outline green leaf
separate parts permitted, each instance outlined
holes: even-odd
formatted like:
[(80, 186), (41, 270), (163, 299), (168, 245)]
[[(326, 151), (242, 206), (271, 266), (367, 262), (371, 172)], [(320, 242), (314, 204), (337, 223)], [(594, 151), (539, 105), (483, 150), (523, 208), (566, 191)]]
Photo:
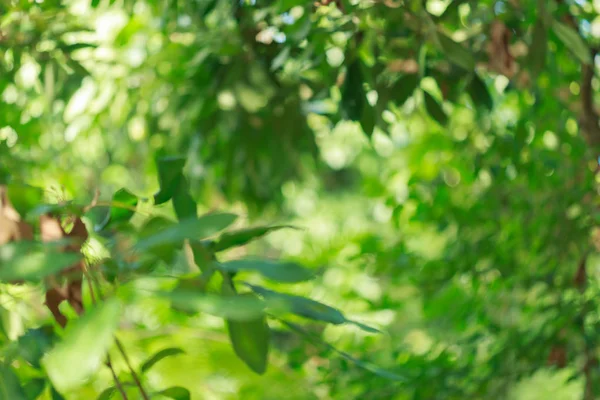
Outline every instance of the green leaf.
[(111, 203), (112, 204), (108, 211), (104, 220), (98, 223), (95, 228), (97, 230), (101, 230), (111, 223), (118, 223), (128, 221), (135, 213), (134, 209), (135, 209), (138, 203), (138, 198), (126, 189), (122, 188), (113, 194), (113, 197)]
[(110, 221), (114, 223), (115, 222), (128, 221), (134, 214), (136, 212), (131, 209), (135, 209), (138, 203), (138, 198), (133, 194), (126, 189), (123, 188), (114, 193), (112, 201), (113, 205), (110, 209)]
[(112, 398), (114, 393), (116, 393), (116, 388), (113, 386), (112, 386), (102, 391), (102, 393), (98, 396), (97, 400), (108, 400)]
[(303, 317), (319, 321), (327, 322), (338, 325), (347, 322), (343, 314), (338, 310), (334, 308), (316, 301), (300, 296), (281, 293), (273, 291), (254, 285), (247, 285), (256, 293), (264, 297), (267, 301), (270, 307), (286, 310)]
[(361, 128), (367, 137), (371, 137), (373, 133), (376, 123), (376, 113), (375, 108), (371, 106), (367, 103), (365, 103), (360, 121)]
[(441, 50), (450, 62), (468, 71), (474, 70), (475, 65), (475, 60), (470, 50), (463, 46), (441, 32), (437, 31), (436, 35), (437, 41)]
[(188, 218), (197, 217), (197, 207), (196, 203), (189, 193), (189, 186), (187, 180), (183, 175), (178, 178), (179, 183), (174, 193), (172, 199), (175, 212), (179, 221), (181, 221)]
[(21, 386), (20, 382), (18, 378), (10, 366), (0, 363), (0, 399), (10, 400), (17, 399), (25, 399), (27, 398)]
[(147, 371), (158, 362), (165, 358), (176, 355), (186, 353), (180, 348), (166, 348), (156, 353), (143, 363), (141, 367), (141, 372), (143, 373)]
[(541, 18), (536, 21), (533, 30), (532, 42), (529, 51), (529, 65), (534, 76), (538, 76), (543, 70), (546, 64), (547, 48), (548, 46), (547, 29), (542, 19)]
[(46, 385), (46, 380), (37, 378), (39, 379), (33, 379), (23, 386), (23, 390), (25, 393), (27, 399), (33, 400), (37, 399), (44, 390)]
[(592, 64), (592, 60), (589, 48), (578, 32), (569, 26), (556, 20), (552, 20), (552, 29), (560, 41), (583, 63), (588, 64)]
[(190, 239), (199, 240), (204, 239), (224, 229), (233, 223), (238, 216), (228, 213), (214, 213), (212, 214), (207, 214), (198, 218), (192, 218), (182, 221), (177, 224), (168, 227), (154, 234), (149, 235), (140, 240), (135, 247), (137, 251), (142, 251), (168, 244), (174, 244), (182, 242), (186, 239)]
[(402, 76), (399, 80), (395, 82), (392, 88), (391, 98), (399, 105), (401, 105), (405, 103), (407, 99), (411, 97), (418, 86), (420, 81), (419, 75), (415, 74), (409, 74)]
[(66, 391), (80, 386), (100, 367), (113, 340), (113, 335), (118, 326), (121, 310), (121, 304), (116, 298), (104, 302), (92, 309), (87, 310), (85, 314), (80, 318), (70, 322), (62, 341), (57, 344), (43, 359), (42, 363), (53, 385), (60, 391)]
[(278, 226), (258, 227), (248, 228), (226, 232), (221, 235), (213, 246), (213, 251), (217, 252), (238, 246), (242, 246), (253, 240), (261, 237), (271, 232), (286, 228), (294, 228), (293, 226), (283, 225)]
[(91, 0), (91, 7), (93, 8), (97, 8), (98, 4), (99, 6), (100, 0)]
[(232, 346), (237, 356), (246, 363), (246, 365), (258, 374), (264, 374), (267, 367), (270, 337), (270, 332), (265, 315), (255, 319), (246, 321), (237, 321), (227, 320), (227, 328)]
[(366, 101), (365, 92), (363, 85), (363, 78), (359, 59), (348, 65), (342, 91), (341, 105), (344, 118), (355, 121), (360, 121)]
[(448, 117), (442, 108), (442, 107), (435, 98), (426, 91), (423, 91), (425, 106), (427, 113), (435, 120), (441, 125), (446, 125), (448, 121)]
[(186, 161), (185, 157), (179, 156), (171, 156), (167, 157), (164, 157), (157, 159), (157, 167), (159, 180), (160, 190), (154, 197), (154, 203), (157, 205), (163, 204), (172, 198), (179, 185), (179, 179), (182, 175), (182, 171)]
[(313, 274), (309, 271), (296, 263), (288, 262), (279, 262), (268, 260), (249, 259), (237, 260), (221, 263), (219, 267), (228, 272), (255, 271), (272, 280), (287, 283), (295, 283), (313, 279)]
[(491, 110), (493, 107), (493, 101), (488, 89), (484, 81), (476, 74), (474, 74), (467, 88), (467, 90), (472, 99), (475, 106), (478, 107), (482, 107)]
[(185, 388), (176, 386), (164, 390), (159, 392), (157, 392), (157, 394), (177, 400), (190, 400), (191, 396), (189, 390)]
[(212, 294), (202, 293), (196, 290), (192, 290), (184, 288), (177, 288), (172, 291), (167, 293), (160, 293), (161, 295), (170, 299), (174, 308), (189, 311), (198, 312), (202, 312), (219, 317), (235, 320), (251, 320), (256, 318), (264, 313), (265, 304), (259, 299), (254, 296), (250, 296), (247, 294), (242, 294), (230, 296), (224, 296)]
[(49, 350), (52, 344), (51, 338), (44, 328), (36, 328), (27, 330), (24, 335), (20, 336), (18, 340), (19, 353), (22, 358), (36, 368), (40, 368), (41, 366), (40, 362), (45, 353)]
[(0, 246), (0, 281), (17, 281), (22, 280), (36, 282), (49, 275), (57, 273), (64, 269), (69, 267), (81, 260), (82, 256), (80, 253), (70, 253), (58, 251), (55, 246), (36, 242), (23, 241), (21, 242), (11, 242)]
[(31, 210), (38, 206), (43, 201), (43, 191), (39, 188), (28, 185), (16, 183), (7, 184), (7, 195), (12, 205), (19, 214), (19, 215), (23, 217)]

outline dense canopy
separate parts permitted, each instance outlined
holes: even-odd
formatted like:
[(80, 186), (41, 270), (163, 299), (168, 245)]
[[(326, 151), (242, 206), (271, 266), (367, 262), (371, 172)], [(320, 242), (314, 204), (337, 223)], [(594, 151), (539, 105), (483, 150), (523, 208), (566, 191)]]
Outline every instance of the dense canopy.
[(295, 0), (8, 0), (0, 3), (0, 399), (516, 399), (600, 399), (600, 243), (598, 185), (600, 134), (600, 2), (588, 0), (325, 0), (310, 2)]

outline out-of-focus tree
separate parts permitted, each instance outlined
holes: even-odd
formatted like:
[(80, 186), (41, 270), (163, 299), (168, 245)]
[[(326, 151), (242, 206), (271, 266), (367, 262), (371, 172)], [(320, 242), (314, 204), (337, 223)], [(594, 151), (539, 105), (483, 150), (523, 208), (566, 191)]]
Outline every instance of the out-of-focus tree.
[[(70, 1), (6, 1), (0, 5), (0, 315), (0, 398), (137, 398), (141, 395), (180, 398), (394, 398), (585, 398), (598, 398), (598, 286), (597, 176), (600, 135), (596, 60), (600, 41), (599, 5), (590, 1), (417, 0), (229, 1), (74, 0)], [(233, 214), (207, 212), (228, 207), (265, 227), (226, 230), (235, 220)], [(304, 229), (264, 223), (276, 219)], [(381, 334), (357, 320), (382, 329)], [(264, 241), (247, 244), (269, 233)]]

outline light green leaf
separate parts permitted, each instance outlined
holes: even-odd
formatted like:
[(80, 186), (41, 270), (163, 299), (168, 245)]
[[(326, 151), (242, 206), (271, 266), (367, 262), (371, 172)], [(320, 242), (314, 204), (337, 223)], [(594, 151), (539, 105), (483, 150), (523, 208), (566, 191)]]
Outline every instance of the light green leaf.
[(255, 372), (262, 375), (266, 370), (267, 366), (270, 338), (270, 332), (265, 315), (255, 319), (246, 321), (237, 321), (227, 320), (227, 327), (230, 339), (234, 350), (237, 356), (242, 360)]
[(306, 269), (295, 263), (289, 262), (279, 262), (268, 260), (248, 259), (237, 260), (221, 263), (220, 265), (223, 270), (230, 272), (255, 271), (272, 280), (287, 283), (293, 283), (305, 281), (313, 278), (313, 274)]
[(137, 251), (142, 251), (150, 249), (157, 246), (162, 246), (168, 244), (174, 244), (182, 242), (186, 239), (202, 240), (224, 229), (233, 223), (238, 216), (228, 213), (215, 213), (205, 215), (198, 218), (190, 218), (180, 222), (156, 233), (145, 237), (139, 241), (135, 247)]
[(156, 353), (143, 363), (141, 367), (141, 371), (142, 373), (147, 371), (153, 366), (160, 361), (165, 358), (176, 355), (186, 353), (180, 348), (166, 348)]
[(82, 385), (101, 365), (112, 342), (114, 332), (117, 328), (120, 319), (121, 305), (117, 299), (112, 299), (104, 302), (94, 308), (89, 310), (79, 319), (71, 321), (63, 338), (43, 359), (42, 363), (53, 385), (60, 391), (67, 391)]
[(226, 232), (221, 235), (213, 246), (213, 250), (216, 252), (222, 251), (234, 247), (244, 245), (255, 239), (259, 238), (273, 231), (285, 228), (294, 228), (293, 226), (279, 225), (281, 226), (260, 227), (248, 228)]
[(556, 20), (552, 20), (552, 29), (561, 42), (582, 62), (586, 64), (592, 64), (592, 60), (589, 48), (577, 31), (569, 26)]
[(70, 253), (58, 251), (55, 246), (36, 242), (23, 241), (21, 242), (11, 242), (0, 246), (0, 281), (9, 281), (7, 282), (22, 280), (36, 282), (49, 275), (57, 273), (64, 269), (69, 267), (81, 260), (82, 256), (80, 253)]

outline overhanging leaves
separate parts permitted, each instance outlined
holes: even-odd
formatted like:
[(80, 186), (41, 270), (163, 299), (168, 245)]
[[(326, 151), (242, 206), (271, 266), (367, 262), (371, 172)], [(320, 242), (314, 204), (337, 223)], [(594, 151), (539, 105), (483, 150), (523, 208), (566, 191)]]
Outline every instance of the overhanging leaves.
[(264, 302), (254, 296), (244, 294), (228, 296), (224, 296), (213, 294), (202, 293), (192, 289), (179, 288), (167, 293), (161, 293), (161, 295), (171, 300), (173, 307), (178, 309), (195, 312), (202, 312), (219, 317), (235, 320), (245, 321), (255, 319), (264, 313)]
[(201, 240), (206, 238), (224, 229), (233, 223), (237, 217), (236, 215), (227, 213), (216, 213), (204, 215), (198, 218), (189, 218), (158, 232), (145, 237), (139, 241), (135, 247), (136, 251), (142, 251), (150, 249), (154, 247), (169, 244), (174, 244), (182, 242), (186, 239)]

